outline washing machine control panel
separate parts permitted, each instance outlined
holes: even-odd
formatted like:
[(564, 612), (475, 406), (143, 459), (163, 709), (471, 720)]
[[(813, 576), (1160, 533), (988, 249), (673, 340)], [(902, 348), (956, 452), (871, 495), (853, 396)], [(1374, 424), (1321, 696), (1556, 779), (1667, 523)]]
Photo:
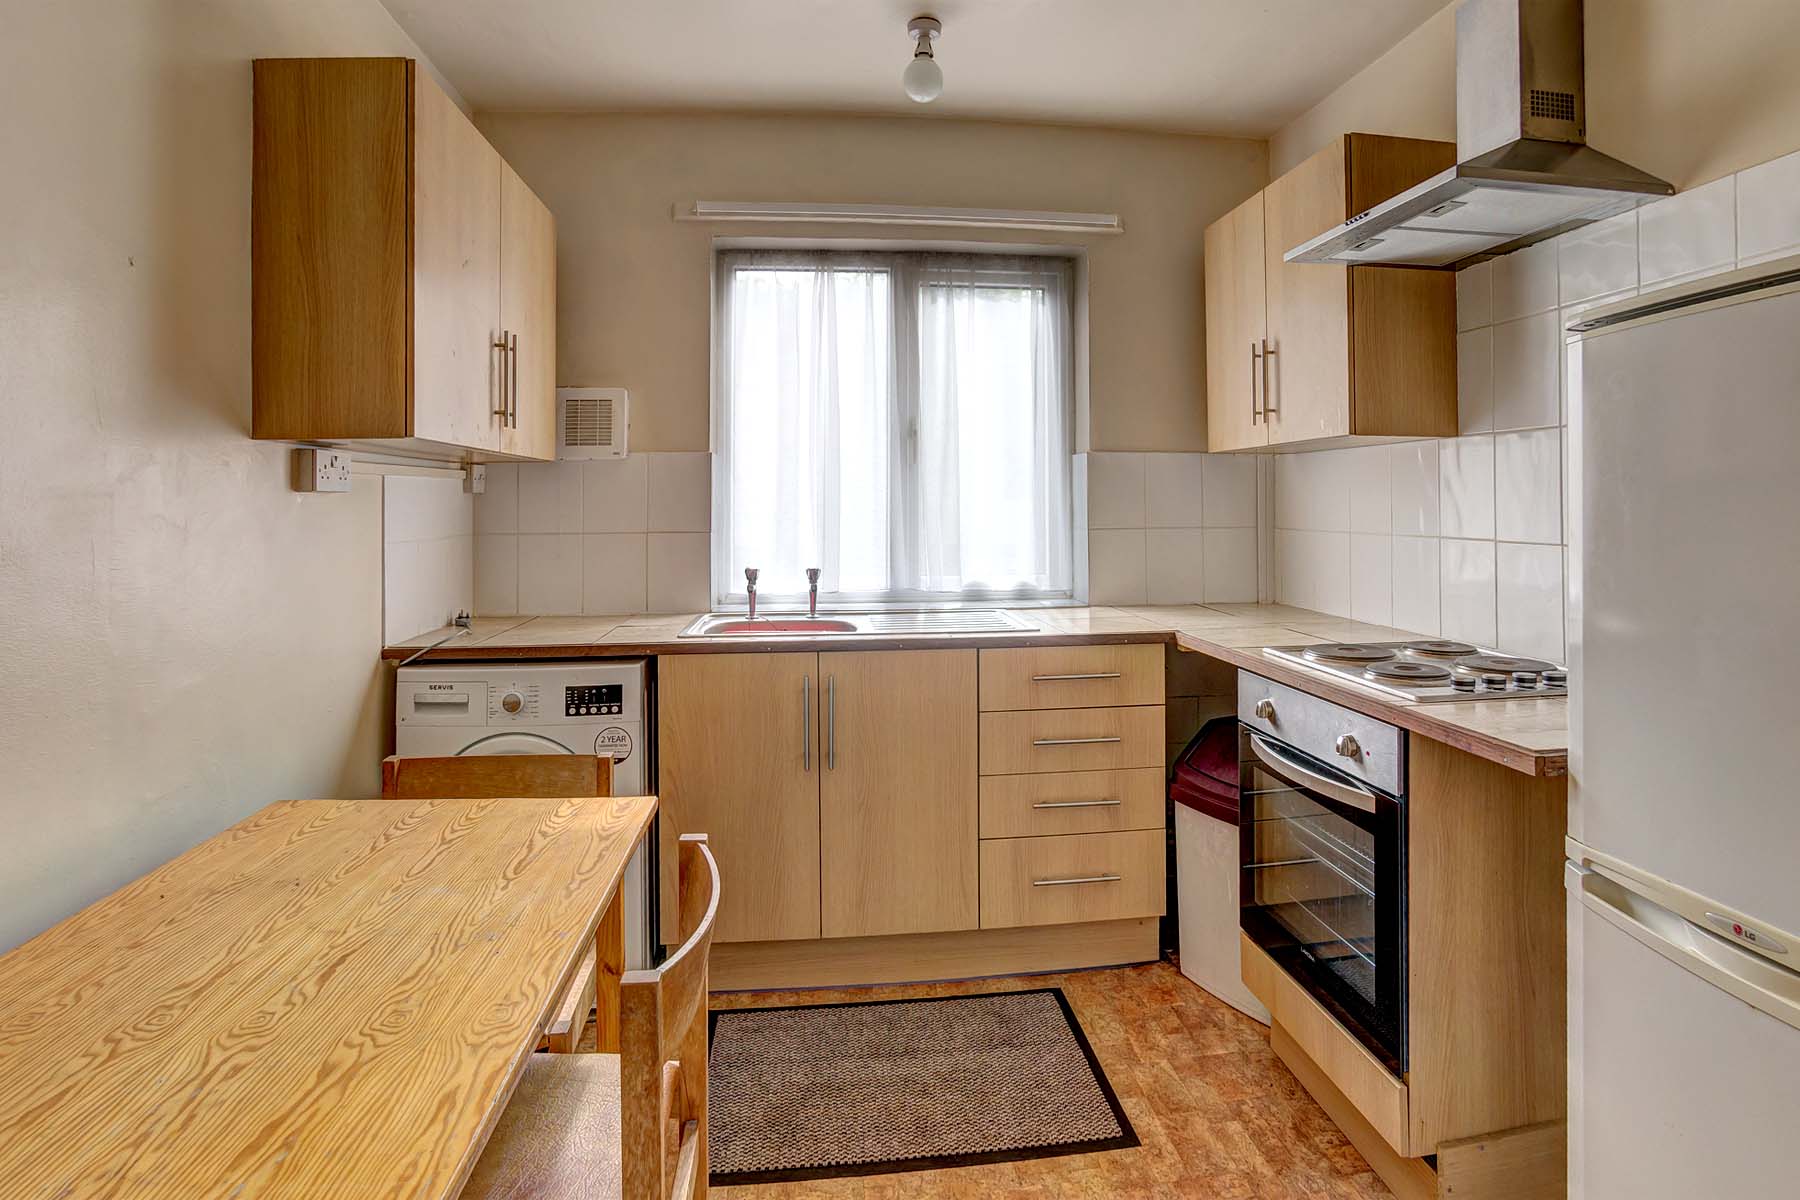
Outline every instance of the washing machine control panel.
[(514, 684), (499, 683), (488, 686), (488, 713), (490, 722), (501, 721), (525, 721), (537, 717), (540, 711), (539, 700), (540, 687), (535, 683)]
[(620, 683), (607, 685), (569, 686), (564, 688), (564, 712), (566, 716), (598, 716), (622, 714), (624, 709), (624, 687)]

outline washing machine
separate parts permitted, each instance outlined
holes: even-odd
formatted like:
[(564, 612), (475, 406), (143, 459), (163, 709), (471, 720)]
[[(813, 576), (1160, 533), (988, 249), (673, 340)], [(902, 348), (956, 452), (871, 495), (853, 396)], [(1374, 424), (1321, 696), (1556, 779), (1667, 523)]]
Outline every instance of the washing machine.
[[(646, 663), (642, 659), (587, 662), (434, 664), (402, 667), (396, 675), (396, 754), (403, 757), (515, 754), (590, 754), (612, 757), (614, 795), (646, 795), (651, 787)], [(655, 902), (654, 831), (631, 857), (623, 882), (626, 965), (633, 969), (650, 968)]]

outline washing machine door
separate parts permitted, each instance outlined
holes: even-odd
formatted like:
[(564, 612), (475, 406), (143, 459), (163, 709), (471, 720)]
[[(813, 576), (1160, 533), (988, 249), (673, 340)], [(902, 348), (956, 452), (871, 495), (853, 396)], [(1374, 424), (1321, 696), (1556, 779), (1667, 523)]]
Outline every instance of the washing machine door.
[(540, 733), (515, 730), (508, 730), (492, 734), (474, 741), (457, 752), (458, 756), (531, 755), (575, 754), (575, 750), (556, 739)]

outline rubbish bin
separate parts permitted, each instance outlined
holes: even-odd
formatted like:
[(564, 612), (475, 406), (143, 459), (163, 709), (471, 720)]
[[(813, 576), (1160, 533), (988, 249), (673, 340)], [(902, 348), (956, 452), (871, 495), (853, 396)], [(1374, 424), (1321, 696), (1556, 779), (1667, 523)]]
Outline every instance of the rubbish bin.
[(1239, 882), (1240, 876), (1238, 735), (1236, 718), (1226, 717), (1207, 722), (1179, 756), (1169, 786), (1176, 841), (1175, 903), (1178, 914), (1179, 968), (1186, 977), (1228, 1004), (1266, 1025), (1270, 1019), (1266, 1009), (1242, 982), (1239, 945)]

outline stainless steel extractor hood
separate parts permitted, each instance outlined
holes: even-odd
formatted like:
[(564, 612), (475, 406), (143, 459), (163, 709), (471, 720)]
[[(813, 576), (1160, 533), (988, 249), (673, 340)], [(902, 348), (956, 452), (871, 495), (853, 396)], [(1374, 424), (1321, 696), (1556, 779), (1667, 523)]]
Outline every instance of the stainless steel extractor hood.
[(1674, 193), (1673, 185), (1586, 146), (1582, 0), (1465, 0), (1456, 15), (1458, 164), (1285, 253), (1284, 261), (1452, 268), (1491, 258)]

